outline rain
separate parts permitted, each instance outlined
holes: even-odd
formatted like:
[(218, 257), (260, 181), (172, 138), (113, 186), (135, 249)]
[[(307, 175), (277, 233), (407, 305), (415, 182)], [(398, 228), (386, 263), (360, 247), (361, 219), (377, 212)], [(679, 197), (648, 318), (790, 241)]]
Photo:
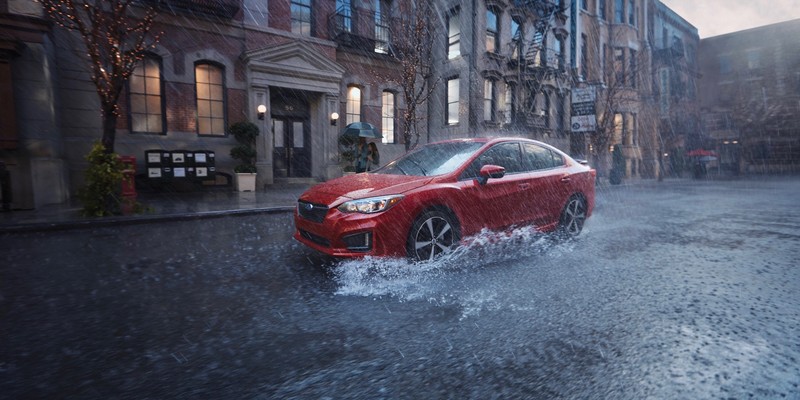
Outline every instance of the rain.
[[(0, 7), (2, 106), (0, 129), (0, 398), (251, 398), (256, 399), (581, 398), (800, 398), (800, 301), (799, 122), (797, 118), (798, 20), (760, 19), (765, 25), (708, 34), (707, 26), (740, 6), (698, 17), (673, 1), (497, 1), (315, 0), (132, 1), (56, 0), (9, 0)], [(579, 235), (569, 238), (522, 224), (470, 234), (437, 259), (423, 261), (370, 255), (342, 258), (326, 255), (298, 240), (298, 197), (284, 188), (311, 187), (351, 176), (369, 183), (381, 170), (357, 174), (349, 127), (368, 127), (383, 166), (428, 143), (460, 138), (521, 137), (554, 146), (594, 171), (595, 207)], [(102, 197), (103, 216), (84, 216), (94, 163), (86, 157), (97, 143), (131, 163), (124, 181), (139, 197)], [(255, 189), (240, 188), (237, 153), (255, 171)], [(243, 153), (233, 152), (237, 122), (255, 134)], [(99, 31), (84, 30), (70, 17), (80, 10), (98, 12), (84, 20), (102, 22)], [(480, 217), (525, 211), (529, 203), (501, 210), (497, 204), (483, 204)], [(385, 204), (401, 201), (408, 191), (381, 194)], [(189, 217), (157, 219), (182, 205)], [(257, 199), (274, 198), (278, 207), (261, 209)], [(394, 231), (413, 246), (412, 235)], [(376, 190), (366, 186), (347, 195)]]

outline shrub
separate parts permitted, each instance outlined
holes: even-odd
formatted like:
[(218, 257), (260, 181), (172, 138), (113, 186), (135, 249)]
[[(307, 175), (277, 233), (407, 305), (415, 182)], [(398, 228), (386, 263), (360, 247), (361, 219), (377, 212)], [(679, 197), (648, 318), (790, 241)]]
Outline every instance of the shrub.
[(121, 207), (121, 184), (124, 176), (123, 172), (124, 166), (117, 153), (107, 153), (104, 146), (100, 142), (96, 142), (86, 158), (90, 165), (85, 173), (85, 186), (79, 190), (78, 196), (83, 206), (83, 214), (89, 216), (105, 216), (119, 214)]

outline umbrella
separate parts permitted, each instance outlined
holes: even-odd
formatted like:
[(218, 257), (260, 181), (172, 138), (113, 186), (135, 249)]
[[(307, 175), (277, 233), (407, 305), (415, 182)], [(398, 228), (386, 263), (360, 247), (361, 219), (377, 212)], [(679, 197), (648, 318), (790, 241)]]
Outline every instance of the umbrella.
[(376, 127), (371, 124), (364, 122), (353, 122), (355, 123), (348, 124), (343, 131), (342, 136), (354, 138), (361, 137), (372, 139), (382, 139), (383, 137)]
[(688, 152), (687, 155), (691, 157), (715, 157), (717, 156), (715, 152), (710, 150), (700, 149), (695, 149)]

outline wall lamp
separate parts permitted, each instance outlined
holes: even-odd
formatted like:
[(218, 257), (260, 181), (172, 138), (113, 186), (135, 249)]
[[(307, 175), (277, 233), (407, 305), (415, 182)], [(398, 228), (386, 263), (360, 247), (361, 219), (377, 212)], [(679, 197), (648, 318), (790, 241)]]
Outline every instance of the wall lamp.
[(257, 106), (258, 118), (260, 120), (264, 120), (267, 109), (266, 105), (262, 104)]
[(339, 118), (339, 114), (337, 112), (333, 112), (330, 116), (330, 122), (332, 126), (336, 126)]

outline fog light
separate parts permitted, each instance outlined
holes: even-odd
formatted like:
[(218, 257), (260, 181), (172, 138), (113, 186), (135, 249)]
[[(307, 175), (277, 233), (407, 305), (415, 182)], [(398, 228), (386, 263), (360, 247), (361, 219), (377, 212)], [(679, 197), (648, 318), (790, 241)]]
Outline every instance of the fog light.
[(368, 251), (372, 249), (372, 242), (373, 236), (371, 232), (364, 232), (356, 234), (346, 236), (342, 238), (348, 250), (355, 251), (364, 252)]

